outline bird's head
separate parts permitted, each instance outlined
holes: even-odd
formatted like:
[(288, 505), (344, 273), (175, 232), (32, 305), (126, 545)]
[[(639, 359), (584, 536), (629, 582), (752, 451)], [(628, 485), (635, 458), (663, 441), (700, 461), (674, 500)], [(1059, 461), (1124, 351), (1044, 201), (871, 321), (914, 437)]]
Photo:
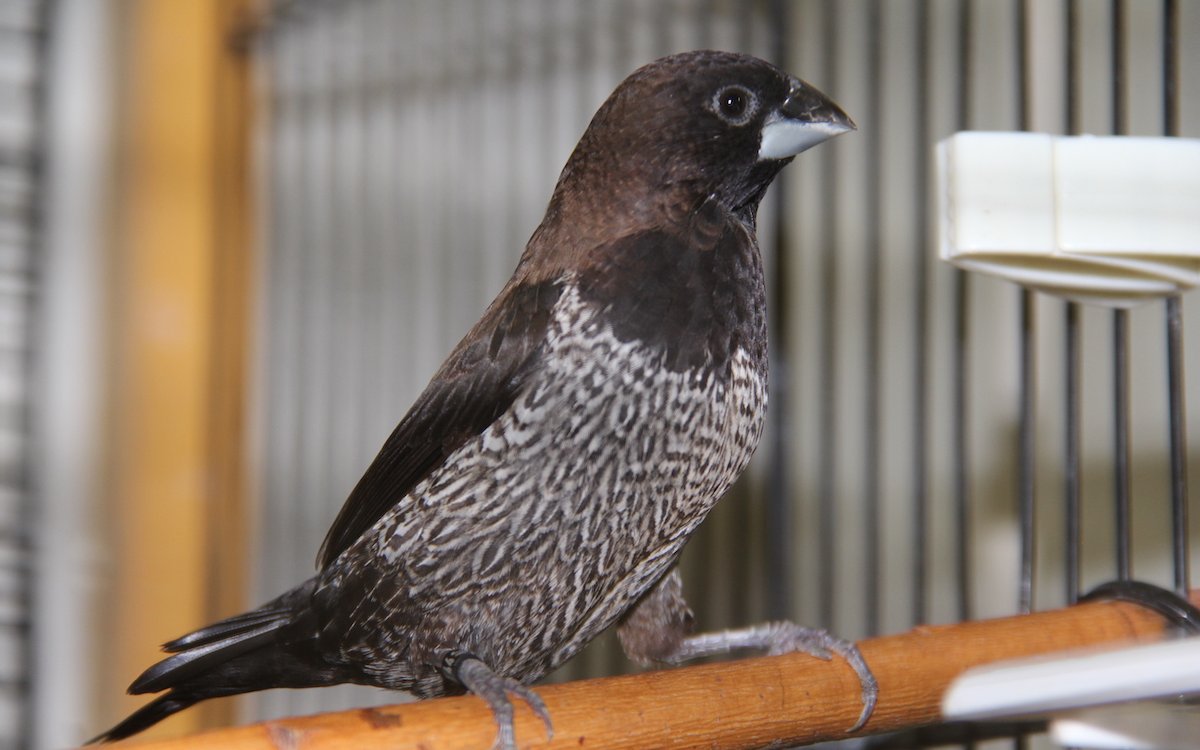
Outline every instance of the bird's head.
[(727, 52), (697, 51), (668, 56), (642, 67), (625, 79), (597, 112), (563, 172), (558, 186), (582, 194), (600, 192), (607, 202), (624, 196), (630, 209), (661, 213), (665, 204), (674, 207), (713, 197), (737, 214), (748, 213), (751, 220), (764, 191), (781, 168), (797, 154), (832, 137), (856, 128), (850, 118), (822, 92), (759, 58)]

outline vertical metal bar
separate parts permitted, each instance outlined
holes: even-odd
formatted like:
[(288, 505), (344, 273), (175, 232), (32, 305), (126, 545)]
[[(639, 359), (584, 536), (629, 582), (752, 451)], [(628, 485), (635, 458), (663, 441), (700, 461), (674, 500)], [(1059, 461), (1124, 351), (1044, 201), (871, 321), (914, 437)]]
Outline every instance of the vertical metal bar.
[[(310, 58), (306, 60), (305, 92), (309, 98), (304, 181), (302, 192), (305, 216), (301, 221), (304, 251), (302, 320), (306, 321), (301, 335), (303, 342), (300, 353), (305, 398), (296, 408), (300, 409), (301, 465), (295, 469), (308, 475), (298, 494), (302, 499), (298, 515), (299, 537), (306, 542), (292, 553), (292, 570), (303, 570), (328, 521), (328, 506), (337, 493), (333, 483), (334, 448), (326, 434), (331, 423), (335, 422), (335, 366), (331, 352), (336, 322), (336, 305), (332, 278), (335, 273), (331, 248), (338, 246), (334, 228), (336, 207), (331, 184), (335, 155), (333, 130), (335, 125), (334, 70), (338, 56), (335, 31), (338, 8), (320, 7), (304, 20)], [(310, 693), (294, 693), (286, 699), (292, 712), (311, 712), (319, 709), (320, 699)]]
[[(695, 5), (696, 18), (697, 44), (697, 49), (709, 49), (714, 47), (714, 33), (713, 25), (717, 8), (717, 0), (702, 0)], [(786, 47), (786, 27), (776, 26), (772, 29), (774, 62), (779, 65), (784, 65), (784, 59), (778, 56), (781, 50), (781, 46)], [(773, 20), (779, 12), (787, 13), (787, 5), (779, 0), (773, 0), (770, 10)]]
[[(263, 388), (266, 415), (264, 431), (265, 453), (263, 526), (270, 528), (284, 519), (282, 503), (292, 490), (291, 483), (299, 479), (286, 466), (296, 452), (296, 433), (291, 406), (298, 400), (299, 373), (292, 359), (294, 344), (288, 316), (301, 311), (293, 306), (293, 288), (287, 284), (295, 275), (297, 243), (292, 241), (296, 225), (291, 220), (298, 165), (300, 117), (294, 92), (296, 73), (294, 48), (297, 44), (296, 34), (291, 28), (277, 25), (270, 29), (270, 43), (264, 46), (269, 84), (266, 111), (268, 153), (266, 182), (269, 228), (266, 236), (270, 244), (264, 253), (264, 281), (266, 285), (266, 327), (263, 377), (268, 385)], [(259, 534), (259, 577), (254, 583), (256, 596), (262, 597), (287, 575), (283, 557), (276, 549), (277, 535)]]
[[(269, 174), (267, 178), (270, 230), (267, 235), (270, 245), (265, 254), (265, 275), (268, 285), (266, 319), (269, 332), (264, 368), (266, 466), (264, 488), (263, 528), (284, 530), (284, 534), (259, 534), (259, 574), (255, 583), (259, 598), (273, 594), (280, 581), (291, 579), (291, 560), (282, 538), (296, 539), (299, 513), (288, 501), (299, 497), (304, 480), (299, 470), (301, 449), (299, 407), (304, 399), (304, 376), (300, 361), (304, 307), (302, 283), (303, 251), (300, 191), (306, 166), (304, 142), (308, 125), (303, 95), (298, 93), (306, 77), (304, 35), (292, 18), (275, 17), (269, 43), (263, 46), (269, 58), (268, 116)], [(253, 695), (250, 714), (256, 717), (287, 714), (288, 700), (282, 693), (273, 692)]]
[(882, 296), (881, 252), (882, 232), (881, 224), (883, 184), (881, 169), (883, 158), (881, 116), (883, 92), (882, 11), (880, 3), (870, 3), (867, 19), (867, 44), (869, 89), (864, 117), (868, 130), (866, 167), (869, 190), (867, 196), (866, 268), (865, 273), (866, 294), (865, 370), (864, 493), (865, 515), (864, 561), (865, 631), (868, 635), (879, 634), (881, 622), (881, 599), (880, 582), (882, 578), (880, 472), (882, 430), (881, 407), (882, 372), (881, 300)]
[(952, 279), (952, 289), (954, 313), (953, 380), (953, 478), (956, 537), (955, 559), (957, 580), (956, 591), (956, 614), (959, 621), (972, 619), (972, 569), (969, 476), (969, 436), (968, 431), (969, 405), (967, 396), (968, 370), (968, 353), (970, 294), (970, 276), (964, 271), (955, 269)]
[(667, 3), (654, 3), (649, 7), (653, 53), (655, 57), (665, 55), (674, 51), (672, 41), (671, 26), (673, 18), (673, 8)]
[[(1081, 585), (1081, 482), (1080, 459), (1081, 427), (1081, 309), (1078, 302), (1066, 302), (1064, 311), (1065, 361), (1065, 499), (1065, 593), (1067, 602), (1072, 603), (1078, 599)], [(1066, 41), (1065, 61), (1066, 131), (1071, 134), (1079, 133), (1078, 12), (1078, 0), (1067, 0), (1065, 25)]]
[(595, 71), (598, 66), (596, 36), (598, 27), (597, 22), (599, 15), (594, 3), (583, 1), (576, 3), (575, 16), (575, 28), (570, 31), (571, 36), (576, 40), (575, 44), (578, 51), (577, 85), (575, 89), (577, 95), (571, 104), (573, 118), (572, 130), (575, 130), (574, 124), (581, 120), (585, 122), (593, 103), (591, 85)]
[[(103, 210), (107, 168), (111, 163), (107, 125), (117, 82), (111, 71), (117, 9), (114, 4), (71, 0), (57, 0), (42, 9), (49, 66), (40, 66), (45, 125), (37, 134), (45, 150), (67, 158), (48, 158), (40, 164), (43, 194), (39, 204), (35, 293), (37, 377), (27, 382), (38, 427), (33, 436), (33, 497), (24, 504), (31, 525), (33, 556), (29, 561), (35, 589), (29, 612), (36, 622), (39, 636), (22, 655), (33, 679), (24, 716), (30, 734), (22, 748), (69, 747), (79, 740), (80, 719), (93, 707), (94, 687), (100, 677), (91, 630), (85, 624), (95, 602), (85, 595), (103, 574), (95, 563), (100, 537), (92, 496), (102, 477), (99, 444), (106, 389), (93, 374), (110, 363), (103, 341), (106, 325), (103, 295), (107, 256), (96, 239), (103, 236), (109, 212)], [(26, 241), (19, 235), (6, 238), (12, 244)]]
[(1078, 599), (1081, 583), (1081, 483), (1080, 460), (1081, 425), (1081, 351), (1080, 346), (1081, 330), (1080, 307), (1079, 303), (1069, 302), (1065, 308), (1065, 457), (1065, 542), (1066, 546), (1065, 573), (1065, 599), (1071, 604)]
[[(632, 31), (632, 23), (619, 23), (617, 25), (614, 43), (615, 60), (617, 64), (617, 71), (622, 78), (631, 71), (632, 67), (631, 53), (633, 48)], [(618, 6), (616, 10), (617, 17), (623, 19), (631, 17), (633, 10), (630, 0), (615, 0)]]
[(377, 291), (366, 314), (372, 320), (369, 370), (369, 397), (362, 402), (367, 411), (361, 416), (365, 443), (364, 457), (380, 447), (379, 436), (404, 413), (394, 405), (394, 395), (400, 386), (395, 354), (402, 336), (386, 334), (397, 321), (402, 320), (396, 269), (403, 251), (392, 245), (392, 238), (402, 236), (403, 212), (399, 170), (394, 166), (401, 163), (398, 142), (402, 136), (403, 122), (397, 115), (397, 93), (403, 72), (393, 35), (389, 33), (390, 11), (382, 2), (373, 2), (369, 8), (367, 36), (369, 48), (369, 105), (371, 113), (363, 152), (364, 178), (365, 225), (364, 238), (369, 263), (366, 274)]
[[(928, 517), (928, 447), (927, 396), (929, 344), (929, 285), (927, 257), (929, 242), (927, 221), (918, 220), (913, 253), (917, 270), (914, 294), (914, 345), (913, 438), (912, 454), (913, 470), (912, 584), (911, 621), (915, 624), (923, 623), (927, 617), (927, 574), (928, 560), (927, 539)], [(928, 148), (932, 137), (930, 84), (931, 66), (929, 2), (918, 2), (917, 7), (917, 81), (918, 97), (915, 129), (917, 155), (914, 171), (914, 188), (918, 197), (917, 215), (923, 217), (928, 216)]]
[(1179, 48), (1179, 3), (1175, 0), (1163, 0), (1163, 52), (1162, 65), (1163, 87), (1163, 111), (1164, 135), (1177, 137), (1180, 133), (1180, 118), (1178, 92), (1179, 86), (1178, 52)]
[[(953, 475), (956, 529), (957, 618), (961, 621), (971, 620), (971, 554), (968, 429), (969, 420), (967, 392), (968, 376), (968, 348), (970, 296), (969, 275), (961, 269), (954, 269), (952, 278), (954, 310), (953, 377)], [(971, 97), (971, 47), (972, 5), (969, 0), (961, 4), (959, 18), (956, 56), (959, 73), (956, 124), (957, 130), (969, 129)]]
[(367, 165), (364, 152), (367, 91), (365, 71), (364, 5), (360, 3), (346, 7), (336, 21), (334, 43), (339, 47), (333, 85), (341, 99), (331, 116), (331, 183), (334, 188), (331, 228), (333, 242), (321, 250), (338, 256), (336, 272), (329, 280), (336, 305), (330, 345), (333, 361), (351, 365), (336, 368), (331, 379), (334, 397), (327, 431), (331, 439), (332, 498), (325, 501), (329, 520), (337, 513), (337, 498), (345, 497), (366, 465), (360, 456), (373, 448), (363, 440), (364, 416), (374, 408), (367, 384), (363, 382), (370, 370), (366, 359), (371, 348), (368, 325), (376, 319), (370, 312), (372, 274), (368, 274), (364, 208), (371, 193), (360, 189)]
[(1190, 589), (1189, 558), (1188, 511), (1187, 502), (1188, 490), (1186, 470), (1186, 429), (1183, 360), (1183, 325), (1180, 296), (1172, 296), (1166, 300), (1166, 321), (1170, 447), (1170, 466), (1173, 576), (1175, 589), (1182, 595), (1186, 595)]
[[(1035, 355), (1036, 323), (1035, 312), (1036, 300), (1033, 292), (1024, 288), (1020, 290), (1019, 353), (1019, 390), (1018, 485), (1018, 518), (1020, 533), (1018, 611), (1025, 614), (1032, 611), (1035, 598), (1034, 583), (1036, 530), (1035, 526), (1036, 512), (1035, 478), (1036, 466), (1036, 362)], [(1028, 130), (1030, 123), (1030, 87), (1028, 57), (1028, 18), (1025, 0), (1015, 0), (1015, 21), (1017, 104), (1017, 124), (1019, 130)], [(1028, 736), (1019, 732), (1013, 739), (1013, 746), (1019, 750), (1028, 747)]]
[(1067, 0), (1065, 11), (1065, 55), (1064, 59), (1065, 71), (1065, 128), (1068, 134), (1076, 134), (1079, 130), (1079, 71), (1078, 67), (1079, 53), (1079, 0)]
[(736, 31), (736, 49), (740, 51), (748, 53), (753, 52), (754, 48), (754, 19), (749, 7), (753, 3), (743, 3), (741, 6), (741, 11), (738, 15), (738, 21)]
[[(1189, 556), (1188, 489), (1186, 469), (1187, 446), (1186, 407), (1185, 403), (1183, 361), (1183, 325), (1180, 296), (1168, 297), (1165, 304), (1167, 351), (1170, 470), (1170, 494), (1172, 525), (1172, 548), (1174, 585), (1179, 594), (1186, 595), (1190, 588)], [(1165, 136), (1179, 136), (1179, 74), (1177, 57), (1178, 49), (1179, 5), (1176, 0), (1164, 0), (1163, 13), (1163, 115)]]
[[(1020, 404), (1018, 505), (1020, 533), (1020, 577), (1018, 603), (1019, 611), (1025, 613), (1032, 611), (1034, 600), (1035, 532), (1035, 415), (1036, 400), (1035, 325), (1035, 294), (1026, 288), (1020, 291)], [(1028, 44), (1028, 20), (1025, 0), (1016, 0), (1015, 7), (1016, 62), (1017, 68), (1017, 119), (1019, 130), (1028, 130), (1030, 126)]]
[[(281, 581), (292, 579), (297, 567), (296, 553), (282, 539), (303, 539), (304, 489), (311, 476), (304, 461), (306, 417), (302, 406), (307, 402), (310, 374), (304, 360), (309, 313), (306, 302), (308, 226), (305, 199), (311, 156), (309, 141), (314, 117), (311, 98), (312, 70), (308, 61), (313, 57), (311, 21), (296, 11), (275, 17), (267, 50), (270, 56), (269, 115), (271, 152), (269, 181), (271, 229), (266, 271), (272, 288), (267, 295), (271, 346), (266, 364), (267, 422), (265, 439), (268, 446), (264, 527), (284, 532), (261, 535), (259, 596), (274, 592)], [(285, 715), (296, 709), (289, 693), (272, 692), (253, 695), (253, 716)]]
[(1014, 18), (1015, 26), (1014, 30), (1016, 47), (1015, 54), (1017, 94), (1016, 98), (1017, 112), (1017, 128), (1022, 131), (1030, 130), (1030, 77), (1028, 36), (1029, 38), (1028, 15), (1026, 0), (1014, 0), (1015, 13)]
[(1128, 325), (1128, 310), (1114, 310), (1112, 322), (1113, 354), (1114, 441), (1115, 520), (1116, 530), (1116, 572), (1119, 579), (1124, 580), (1131, 577), (1130, 484), (1129, 404)]
[(1125, 134), (1127, 130), (1125, 77), (1126, 67), (1125, 31), (1126, 21), (1126, 7), (1123, 0), (1110, 0), (1111, 18), (1110, 34), (1111, 54), (1111, 127), (1114, 134)]
[[(1131, 551), (1130, 504), (1131, 485), (1130, 468), (1129, 412), (1128, 320), (1128, 310), (1115, 310), (1112, 317), (1114, 410), (1114, 472), (1116, 555), (1116, 574), (1119, 579), (1128, 579), (1132, 574)], [(1111, 0), (1112, 90), (1112, 107), (1111, 116), (1113, 133), (1120, 135), (1127, 132), (1125, 81), (1126, 53), (1124, 40), (1126, 20), (1126, 9), (1123, 0)]]
[[(772, 420), (765, 515), (767, 580), (766, 587), (766, 614), (769, 619), (782, 619), (791, 616), (792, 567), (792, 490), (788, 472), (791, 434), (790, 401), (789, 311), (788, 298), (790, 226), (787, 216), (789, 181), (782, 178), (775, 183), (772, 199), (776, 207), (773, 245), (771, 249), (773, 266), (770, 319), (773, 326), (769, 340), (771, 350), (770, 405), (768, 418)], [(776, 64), (786, 67), (789, 43), (789, 16), (787, 0), (772, 0), (769, 10), (772, 26), (771, 53)], [(711, 27), (703, 32), (710, 37)]]
[[(837, 437), (837, 386), (838, 380), (836, 314), (839, 302), (837, 253), (834, 244), (834, 221), (837, 191), (833, 189), (835, 165), (825, 156), (829, 189), (822, 191), (820, 197), (823, 203), (821, 230), (821, 275), (825, 296), (823, 301), (820, 331), (820, 348), (821, 356), (820, 385), (821, 403), (819, 407), (820, 441), (818, 456), (820, 470), (818, 516), (818, 556), (820, 567), (818, 587), (819, 618), (822, 627), (833, 628), (837, 571), (836, 548), (837, 516), (836, 509)], [(826, 40), (837, 39), (838, 14), (826, 6), (822, 14), (823, 34)], [(827, 80), (833, 79), (836, 63), (836, 46), (831, 42), (825, 46), (824, 74)]]
[[(501, 175), (512, 176), (520, 175), (524, 156), (520, 147), (523, 142), (520, 132), (521, 119), (519, 112), (519, 80), (522, 63), (519, 16), (514, 13), (510, 3), (506, 3), (503, 12), (494, 16), (494, 23), (503, 23), (501, 61), (502, 69), (501, 76), (506, 93), (501, 102), (500, 122), (505, 136), (497, 142), (503, 154)], [(520, 242), (524, 234), (519, 225), (523, 201), (518, 179), (516, 188), (502, 189), (500, 193), (503, 206), (500, 215), (504, 227), (503, 236), (515, 244), (514, 250), (520, 251)]]
[(1033, 598), (1035, 488), (1034, 483), (1035, 459), (1035, 438), (1034, 431), (1035, 409), (1035, 354), (1034, 349), (1035, 321), (1033, 292), (1022, 288), (1020, 295), (1020, 421), (1018, 454), (1019, 460), (1019, 477), (1020, 575), (1018, 607), (1021, 613), (1032, 612)]
[[(402, 169), (405, 191), (411, 198), (412, 221), (407, 233), (410, 257), (407, 273), (409, 314), (408, 326), (413, 333), (413, 357), (418, 367), (434, 365), (444, 353), (445, 343), (441, 335), (447, 317), (452, 324), (459, 321), (448, 308), (445, 289), (441, 285), (440, 263), (441, 257), (438, 195), (421, 181), (422, 170), (445, 168), (437, 160), (443, 157), (417, 145), (438, 142), (444, 135), (444, 123), (440, 120), (442, 107), (434, 52), (444, 44), (436, 24), (435, 9), (430, 2), (406, 3), (410, 16), (408, 25), (401, 23), (403, 16), (397, 19), (396, 30), (405, 40), (405, 48), (411, 50), (406, 56), (412, 83), (405, 92), (407, 113), (413, 124), (412, 142), (406, 145), (406, 167)], [(524, 174), (519, 170), (514, 172), (514, 183), (523, 182)], [(523, 108), (528, 103), (523, 100), (515, 104)]]
[[(34, 407), (37, 402), (31, 384), (38, 382), (43, 362), (43, 349), (38, 338), (46, 329), (42, 321), (45, 312), (43, 300), (33, 294), (31, 288), (41, 280), (38, 272), (28, 270), (21, 274), (20, 285), (26, 314), (19, 334), (24, 352), (20, 366), (19, 394), (14, 394), (19, 409), (20, 463), (13, 471), (12, 484), (18, 496), (16, 511), (17, 533), (14, 550), (21, 564), (13, 603), (20, 616), (14, 624), (11, 643), (17, 644), (19, 652), (11, 686), (14, 699), (10, 706), (15, 709), (11, 733), (15, 746), (32, 746), (34, 741), (35, 661), (34, 653), (37, 598), (35, 576), (39, 574), (36, 564), (38, 553), (35, 501), (42, 499), (34, 494), (39, 488), (33, 463), (34, 445), (41, 428), (35, 425)], [(25, 220), (28, 229), (27, 268), (44, 269), (49, 248), (44, 208), (47, 204), (47, 155), (50, 129), (49, 86), (54, 9), (52, 0), (40, 0), (32, 12), (32, 28), (26, 32), (32, 37), (32, 78), (29, 90), (28, 198), (29, 204)]]

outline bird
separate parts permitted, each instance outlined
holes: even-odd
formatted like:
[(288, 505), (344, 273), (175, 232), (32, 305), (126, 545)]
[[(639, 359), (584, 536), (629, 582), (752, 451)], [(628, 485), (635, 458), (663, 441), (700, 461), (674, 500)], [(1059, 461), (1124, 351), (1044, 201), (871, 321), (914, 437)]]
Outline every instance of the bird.
[(404, 691), (423, 698), (472, 692), (490, 705), (497, 728), (495, 748), (514, 749), (513, 698), (530, 705), (552, 737), (552, 720), (531, 684), (569, 659), (613, 625), (625, 653), (638, 664), (672, 663), (747, 648), (776, 653), (799, 650), (827, 659), (839, 654), (856, 670), (863, 690), (859, 729), (876, 705), (878, 686), (856, 646), (821, 630), (781, 622), (697, 635), (676, 565), (686, 542), (748, 463), (762, 433), (766, 411), (768, 367), (765, 283), (756, 232), (757, 207), (775, 177), (797, 154), (857, 126), (826, 94), (763, 60), (739, 53), (699, 50), (660, 58), (632, 72), (597, 110), (559, 175), (545, 213), (503, 289), (442, 364), (349, 494), (321, 546), (316, 575), (256, 609), (212, 624), (162, 645), (167, 656), (133, 680), (130, 694), (162, 693), (93, 741), (124, 739), (201, 700), (259, 690), (355, 683)]

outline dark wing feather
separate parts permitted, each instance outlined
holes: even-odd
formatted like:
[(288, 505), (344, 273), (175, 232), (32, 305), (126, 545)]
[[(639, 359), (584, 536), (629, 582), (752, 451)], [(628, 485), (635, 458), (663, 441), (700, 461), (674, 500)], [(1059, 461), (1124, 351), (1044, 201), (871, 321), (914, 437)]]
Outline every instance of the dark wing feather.
[(317, 560), (322, 568), (328, 565), (447, 457), (470, 438), (478, 435), (507, 410), (522, 388), (544, 340), (561, 287), (556, 281), (535, 283), (511, 283), (492, 304), (482, 318), (455, 349), (393, 432), (347, 499), (324, 540)]

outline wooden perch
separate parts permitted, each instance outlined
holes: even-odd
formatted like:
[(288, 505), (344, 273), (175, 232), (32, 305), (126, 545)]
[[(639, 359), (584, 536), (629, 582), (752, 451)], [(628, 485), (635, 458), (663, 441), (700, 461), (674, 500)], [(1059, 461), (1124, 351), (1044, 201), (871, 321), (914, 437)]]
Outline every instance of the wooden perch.
[[(769, 745), (787, 746), (843, 738), (860, 711), (859, 683), (850, 668), (839, 660), (824, 662), (805, 655), (789, 654), (538, 687), (554, 721), (555, 739), (547, 743), (542, 724), (523, 703), (517, 702), (516, 734), (522, 748), (751, 748)], [(880, 733), (938, 722), (940, 698), (951, 680), (966, 669), (991, 662), (1115, 642), (1156, 640), (1164, 635), (1164, 621), (1157, 615), (1132, 603), (1100, 602), (1023, 616), (950, 625), (919, 627), (905, 634), (869, 639), (859, 644), (879, 683), (879, 703), (862, 734)], [(184, 750), (216, 746), (228, 750), (355, 750), (417, 748), (424, 750), (483, 749), (491, 747), (496, 731), (490, 712), (481, 700), (469, 696), (271, 721), (248, 726), (212, 731), (180, 739), (140, 744), (141, 750)]]

